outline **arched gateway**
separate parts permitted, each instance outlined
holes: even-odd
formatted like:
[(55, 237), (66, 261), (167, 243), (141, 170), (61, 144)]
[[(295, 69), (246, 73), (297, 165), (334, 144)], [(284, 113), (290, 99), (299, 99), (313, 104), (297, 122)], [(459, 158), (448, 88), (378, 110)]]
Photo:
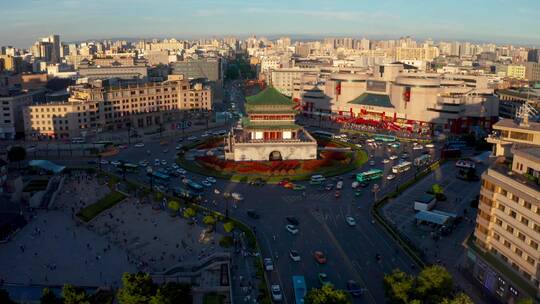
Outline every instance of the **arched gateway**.
[(280, 152), (278, 151), (272, 151), (269, 156), (269, 160), (272, 161), (280, 161), (282, 160), (282, 156)]

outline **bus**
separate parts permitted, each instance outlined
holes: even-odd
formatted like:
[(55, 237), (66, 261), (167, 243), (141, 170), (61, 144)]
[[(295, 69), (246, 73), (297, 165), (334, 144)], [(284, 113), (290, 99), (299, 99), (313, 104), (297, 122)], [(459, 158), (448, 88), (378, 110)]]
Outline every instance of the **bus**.
[(376, 134), (373, 138), (378, 141), (387, 142), (394, 142), (398, 139), (394, 136), (390, 135), (379, 134)]
[(356, 177), (357, 181), (361, 182), (378, 179), (382, 177), (383, 175), (383, 171), (379, 169), (373, 169), (357, 174)]
[(334, 134), (332, 133), (320, 130), (317, 130), (311, 133), (315, 136), (327, 138), (331, 139), (334, 138)]
[(412, 163), (407, 161), (399, 163), (399, 164), (392, 167), (392, 172), (396, 174), (401, 173), (407, 171), (411, 168)]
[(296, 275), (292, 277), (294, 294), (295, 298), (295, 303), (298, 304), (304, 304), (304, 297), (305, 297), (307, 293), (307, 289), (304, 276)]
[(431, 159), (431, 155), (429, 154), (424, 154), (414, 159), (413, 164), (414, 162), (414, 166), (419, 167), (423, 166), (429, 163)]
[(163, 181), (166, 182), (170, 180), (170, 176), (163, 172), (159, 171), (153, 171), (151, 174), (151, 176), (159, 181)]
[(117, 169), (121, 171), (124, 167), (127, 172), (137, 172), (139, 167), (138, 165), (130, 163), (122, 163), (117, 166)]
[(188, 188), (192, 191), (196, 193), (199, 193), (203, 191), (203, 186), (193, 181), (189, 180), (187, 183)]

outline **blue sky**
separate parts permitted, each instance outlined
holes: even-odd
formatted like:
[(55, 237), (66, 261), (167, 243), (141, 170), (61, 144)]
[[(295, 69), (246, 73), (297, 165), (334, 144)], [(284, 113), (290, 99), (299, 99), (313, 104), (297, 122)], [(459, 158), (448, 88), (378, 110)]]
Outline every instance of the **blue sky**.
[(369, 37), (374, 38), (396, 38), (403, 35), (425, 38), (504, 42), (540, 45), (540, 24), (538, 0), (319, 0), (162, 0), (0, 0), (0, 45), (13, 45), (26, 48), (39, 37), (58, 32), (65, 41), (121, 37), (167, 37), (188, 38), (197, 36), (228, 35), (278, 35), (283, 34), (296, 35)]

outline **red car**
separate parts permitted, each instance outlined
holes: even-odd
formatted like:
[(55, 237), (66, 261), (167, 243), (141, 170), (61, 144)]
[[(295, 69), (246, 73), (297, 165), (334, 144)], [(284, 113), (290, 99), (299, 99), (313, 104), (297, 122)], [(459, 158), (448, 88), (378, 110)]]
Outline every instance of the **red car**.
[(291, 189), (294, 188), (294, 184), (290, 182), (288, 182), (284, 184), (283, 187), (287, 189)]
[(315, 251), (314, 253), (314, 257), (317, 263), (322, 264), (326, 264), (327, 260), (323, 252), (319, 251)]
[(290, 183), (290, 181), (286, 179), (279, 181), (278, 184), (279, 186), (283, 186), (288, 183)]
[(341, 195), (340, 191), (336, 191), (335, 194), (335, 198), (339, 198)]

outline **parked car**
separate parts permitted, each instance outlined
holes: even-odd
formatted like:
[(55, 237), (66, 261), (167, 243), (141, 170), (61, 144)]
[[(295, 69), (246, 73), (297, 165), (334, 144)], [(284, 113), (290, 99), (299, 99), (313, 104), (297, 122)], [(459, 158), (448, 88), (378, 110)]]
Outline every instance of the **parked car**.
[(330, 282), (326, 273), (319, 273), (318, 276), (319, 281), (322, 286), (329, 285), (332, 283)]
[(353, 280), (349, 280), (347, 283), (347, 287), (346, 290), (353, 296), (360, 296), (362, 295), (364, 291), (357, 282)]
[(272, 285), (271, 288), (272, 297), (273, 301), (278, 302), (282, 301), (283, 299), (283, 297), (280, 286), (278, 285)]
[(386, 178), (388, 179), (386, 180), (391, 180), (395, 179), (396, 176), (393, 174), (388, 174)]
[(140, 148), (144, 147), (144, 143), (137, 143), (133, 146), (139, 148)]

